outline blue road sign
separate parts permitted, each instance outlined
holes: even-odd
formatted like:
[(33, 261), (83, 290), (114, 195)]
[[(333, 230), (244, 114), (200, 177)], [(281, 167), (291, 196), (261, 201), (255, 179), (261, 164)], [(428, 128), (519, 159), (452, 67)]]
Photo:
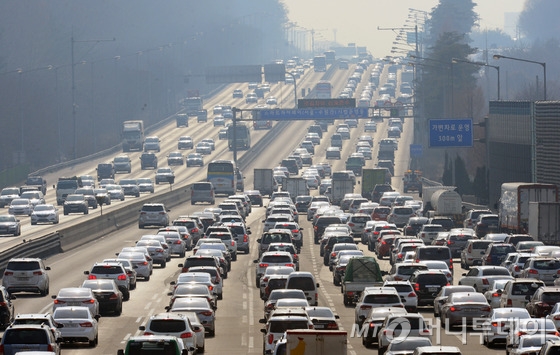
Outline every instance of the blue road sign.
[(438, 147), (473, 147), (473, 129), (472, 118), (461, 119), (429, 119), (429, 145), (431, 148)]
[(256, 110), (258, 120), (277, 120), (281, 121), (288, 120), (309, 120), (332, 119), (361, 118), (368, 118), (368, 108), (321, 108), (317, 109), (282, 109), (260, 110)]
[(410, 144), (410, 157), (421, 157), (423, 152), (422, 145), (418, 144)]

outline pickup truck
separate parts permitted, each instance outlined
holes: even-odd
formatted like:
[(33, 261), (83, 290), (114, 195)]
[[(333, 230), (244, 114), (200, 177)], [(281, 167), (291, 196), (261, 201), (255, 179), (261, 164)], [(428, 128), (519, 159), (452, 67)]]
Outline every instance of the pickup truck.
[(345, 306), (349, 306), (355, 304), (363, 290), (367, 287), (378, 286), (382, 286), (383, 281), (382, 276), (387, 273), (382, 271), (374, 257), (359, 257), (351, 258), (347, 264), (344, 276), (341, 285), (341, 289), (343, 296), (343, 302)]

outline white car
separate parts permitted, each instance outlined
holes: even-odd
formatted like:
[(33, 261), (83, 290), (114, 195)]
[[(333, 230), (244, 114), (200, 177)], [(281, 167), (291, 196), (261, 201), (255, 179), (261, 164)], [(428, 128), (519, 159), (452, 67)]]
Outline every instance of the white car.
[(99, 315), (99, 303), (94, 294), (92, 290), (88, 288), (78, 287), (68, 287), (66, 288), (61, 288), (56, 296), (54, 294), (52, 297), (54, 301), (53, 306), (53, 312), (55, 312), (58, 308), (70, 306), (84, 306), (88, 309), (92, 316)]
[(509, 307), (505, 308), (495, 308), (484, 322), (482, 326), (483, 332), (483, 344), (490, 346), (499, 341), (505, 342), (508, 331), (513, 326), (513, 322), (523, 319), (531, 319), (530, 315), (525, 308), (515, 307)]
[(95, 347), (98, 343), (98, 321), (100, 317), (98, 314), (92, 315), (88, 307), (82, 306), (65, 306), (54, 309), (53, 318), (57, 323), (63, 325), (59, 329), (63, 342), (87, 342), (90, 347)]
[(417, 310), (418, 301), (417, 296), (410, 282), (408, 281), (385, 281), (382, 287), (394, 287), (399, 294), (404, 305), (406, 310), (410, 312), (415, 313)]
[(495, 266), (477, 266), (470, 269), (468, 273), (463, 273), (463, 277), (459, 281), (458, 285), (466, 285), (473, 286), (477, 292), (484, 292), (488, 290), (489, 286), (491, 280), (496, 279), (513, 279), (509, 272), (505, 267)]
[(59, 224), (59, 216), (58, 209), (54, 205), (50, 204), (38, 204), (34, 209), (31, 215), (31, 225), (35, 225), (39, 223), (48, 223)]
[(523, 335), (519, 339), (519, 344), (508, 352), (511, 355), (519, 355), (534, 354), (538, 354), (543, 345), (549, 341), (556, 343), (560, 341), (560, 337), (554, 335), (548, 334), (544, 335), (540, 334)]
[(30, 201), (29, 199), (20, 198), (16, 198), (11, 201), (11, 203), (9, 206), (8, 213), (12, 215), (25, 215), (29, 216), (31, 215), (33, 210), (33, 206)]

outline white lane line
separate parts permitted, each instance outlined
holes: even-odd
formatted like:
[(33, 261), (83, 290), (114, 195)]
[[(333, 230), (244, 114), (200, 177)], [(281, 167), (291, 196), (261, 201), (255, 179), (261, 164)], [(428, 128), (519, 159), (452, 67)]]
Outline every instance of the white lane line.
[(124, 338), (120, 343), (122, 344), (126, 343), (131, 336), (132, 335), (131, 333), (127, 333)]

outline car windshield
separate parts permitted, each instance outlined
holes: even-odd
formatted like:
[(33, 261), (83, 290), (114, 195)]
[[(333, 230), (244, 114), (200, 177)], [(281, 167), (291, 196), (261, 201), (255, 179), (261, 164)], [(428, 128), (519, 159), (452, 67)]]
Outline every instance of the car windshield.
[(54, 206), (50, 205), (37, 205), (34, 209), (34, 211), (50, 211), (54, 210)]
[(66, 199), (68, 201), (82, 201), (84, 200), (84, 196), (82, 195), (68, 195)]
[(488, 276), (499, 275), (510, 276), (510, 274), (508, 270), (504, 268), (505, 269), (500, 268), (497, 268), (493, 269), (487, 269), (483, 270), (483, 276)]

